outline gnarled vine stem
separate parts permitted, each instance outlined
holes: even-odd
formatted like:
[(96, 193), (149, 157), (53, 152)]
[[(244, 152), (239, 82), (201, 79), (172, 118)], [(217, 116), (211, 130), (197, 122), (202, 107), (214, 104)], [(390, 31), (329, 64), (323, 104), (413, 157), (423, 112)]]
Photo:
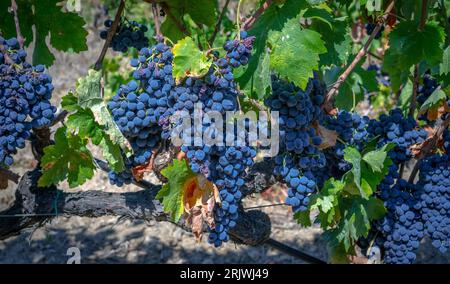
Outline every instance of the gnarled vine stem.
[(325, 99), (323, 106), (324, 110), (329, 113), (333, 110), (333, 106), (332, 101), (335, 95), (337, 94), (340, 87), (345, 81), (360, 61), (367, 54), (372, 43), (375, 37), (381, 29), (384, 21), (386, 21), (388, 17), (390, 12), (394, 9), (395, 5), (395, 0), (392, 0), (385, 11), (385, 13), (381, 21), (378, 22), (375, 28), (372, 32), (369, 38), (353, 60), (339, 77), (328, 92)]

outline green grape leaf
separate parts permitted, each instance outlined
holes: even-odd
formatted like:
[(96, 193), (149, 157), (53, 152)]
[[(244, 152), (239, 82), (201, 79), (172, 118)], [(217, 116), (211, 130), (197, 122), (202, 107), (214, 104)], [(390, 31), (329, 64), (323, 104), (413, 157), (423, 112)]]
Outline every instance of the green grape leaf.
[(439, 63), (443, 57), (443, 51), (441, 47), (445, 40), (445, 34), (443, 28), (434, 22), (427, 23), (422, 30), (418, 30), (418, 24), (414, 21), (403, 21), (398, 24), (390, 34), (389, 39), (389, 48), (386, 52), (384, 60), (383, 69), (389, 73), (394, 91), (398, 90), (401, 84), (406, 81), (410, 68), (414, 65), (424, 61), (431, 65)]
[(350, 179), (359, 190), (362, 196), (366, 196), (366, 193), (362, 191), (361, 184), (361, 155), (358, 150), (352, 147), (346, 147), (344, 151), (344, 159), (352, 165), (352, 169), (347, 173), (350, 173)]
[(362, 159), (369, 165), (374, 172), (376, 172), (381, 173), (384, 167), (385, 162), (388, 157), (387, 155), (388, 151), (392, 150), (394, 146), (394, 144), (390, 143), (388, 143), (381, 148), (376, 150), (371, 151), (365, 154)]
[[(161, 32), (172, 41), (175, 42), (182, 39), (186, 36), (179, 28), (176, 23), (174, 19), (170, 17), (167, 17), (161, 25)], [(179, 19), (181, 17), (175, 16)]]
[(364, 199), (360, 197), (355, 197), (350, 199), (349, 199), (344, 202), (345, 206), (341, 213), (341, 218), (336, 227), (333, 228), (325, 232), (324, 237), (329, 243), (331, 247), (336, 247), (343, 246), (346, 254), (353, 254), (353, 249), (356, 242), (360, 237), (367, 237), (369, 231), (371, 227), (371, 221), (381, 218), (387, 212), (382, 201), (376, 198), (372, 197), (368, 199)]
[(38, 187), (47, 187), (51, 185), (56, 185), (63, 180), (67, 179), (70, 187), (72, 188), (81, 185), (89, 179), (93, 177), (95, 168), (93, 161), (93, 158), (89, 150), (86, 148), (87, 140), (71, 133), (64, 127), (57, 129), (55, 136), (55, 144), (46, 147), (41, 162), (43, 172), (38, 182)]
[(348, 257), (348, 253), (345, 248), (343, 244), (335, 244), (337, 245), (330, 246), (330, 262), (333, 264), (348, 264), (351, 262), (350, 261)]
[(269, 7), (258, 19), (253, 26), (248, 32), (249, 35), (256, 37), (253, 47), (253, 55), (250, 57), (249, 62), (244, 72), (238, 77), (236, 77), (236, 81), (238, 82), (241, 89), (251, 89), (251, 85), (252, 79), (255, 79), (254, 75), (256, 71), (263, 69), (258, 65), (262, 64), (261, 55), (267, 51), (266, 43), (267, 43), (269, 32), (274, 31), (280, 31), (284, 28), (285, 24), (289, 19), (296, 18), (302, 10), (308, 7), (308, 5), (305, 0), (286, 0), (284, 4), (281, 7), (274, 4)]
[(443, 57), (442, 62), (440, 65), (440, 75), (447, 75), (450, 71), (450, 46), (448, 46), (445, 50), (443, 54)]
[(303, 227), (307, 227), (311, 226), (310, 213), (310, 211), (309, 210), (305, 210), (307, 211), (298, 212), (294, 214), (294, 218), (297, 222), (299, 224), (303, 226)]
[[(297, 18), (288, 20), (281, 32), (276, 31), (269, 33), (269, 41), (272, 46), (272, 52), (270, 58), (270, 65), (272, 69), (278, 73), (281, 77), (293, 82), (300, 88), (305, 89), (308, 82), (309, 78), (313, 77), (313, 71), (319, 69), (319, 54), (328, 52), (321, 38), (320, 34), (312, 30), (306, 29), (302, 29)], [(306, 54), (309, 56), (299, 56), (299, 54)]]
[(78, 110), (80, 107), (78, 104), (78, 98), (73, 93), (69, 92), (68, 94), (62, 97), (61, 106), (63, 109), (69, 112)]
[[(349, 111), (351, 111), (358, 103), (364, 99), (364, 92), (372, 92), (378, 90), (378, 83), (376, 79), (376, 71), (373, 70), (371, 71), (366, 70), (361, 67), (362, 63), (358, 64), (348, 78), (344, 82), (341, 86), (337, 95), (336, 94), (335, 103), (336, 107)], [(344, 70), (340, 67), (334, 66), (326, 69), (324, 80), (327, 85), (331, 85), (335, 83), (339, 76)]]
[(422, 114), (423, 114), (435, 106), (440, 105), (441, 102), (447, 98), (447, 96), (445, 92), (440, 88), (437, 88), (427, 99), (422, 105), (419, 111), (419, 115)]
[(193, 21), (198, 25), (205, 25), (210, 27), (215, 24), (217, 15), (217, 1), (213, 0), (197, 0), (194, 6), (190, 0), (157, 0), (157, 2), (165, 2), (173, 16), (166, 16), (164, 21), (161, 25), (161, 29), (162, 33), (174, 42), (178, 41), (186, 36), (180, 29), (175, 21), (176, 18), (179, 22), (179, 23), (185, 26), (184, 15), (188, 14)]
[(170, 214), (173, 221), (178, 222), (182, 215), (184, 211), (184, 188), (189, 179), (196, 177), (196, 174), (192, 172), (192, 171), (184, 158), (182, 161), (174, 159), (172, 164), (167, 167), (161, 171), (162, 175), (168, 179), (168, 183), (164, 184), (162, 188), (158, 193), (156, 197), (157, 199), (161, 200), (164, 206), (164, 211)]
[(213, 0), (197, 0), (193, 6), (191, 0), (157, 0), (157, 2), (166, 2), (172, 12), (178, 12), (180, 15), (182, 11), (184, 15), (185, 14), (189, 14), (193, 21), (198, 24), (202, 24), (208, 26), (213, 26), (216, 21), (217, 1)]
[(101, 86), (102, 72), (90, 69), (87, 76), (79, 78), (77, 84), (76, 90), (76, 94), (78, 98), (78, 105), (83, 108), (91, 108), (103, 102), (103, 99), (101, 95)]
[(318, 20), (326, 24), (331, 31), (333, 28), (333, 24), (334, 20), (332, 16), (327, 9), (315, 7), (312, 7), (307, 9), (307, 10), (303, 15), (304, 18), (308, 19)]
[[(55, 57), (49, 48), (54, 48), (60, 51), (66, 51), (79, 52), (87, 50), (87, 46), (86, 41), (88, 33), (84, 27), (86, 23), (82, 17), (75, 13), (71, 12), (63, 12), (58, 4), (61, 0), (16, 0), (18, 7), (18, 15), (22, 33), (25, 39), (25, 44), (28, 46), (34, 42), (33, 65), (42, 64), (49, 66), (53, 64)], [(16, 37), (16, 32), (13, 17), (8, 11), (11, 1), (1, 1), (0, 6), (0, 25), (5, 37)], [(34, 27), (35, 33), (32, 32)], [(46, 38), (49, 39), (47, 44)]]
[(270, 94), (271, 88), (271, 83), (270, 60), (270, 54), (268, 50), (261, 54), (260, 60), (258, 66), (256, 70), (252, 76), (251, 81), (240, 90), (248, 97), (262, 101)]
[(176, 43), (173, 47), (173, 75), (177, 83), (180, 83), (184, 78), (189, 77), (203, 77), (208, 71), (213, 61), (207, 57), (198, 47), (195, 43), (190, 37), (186, 37)]
[(387, 209), (385, 208), (384, 203), (383, 201), (377, 198), (373, 197), (372, 197), (368, 200), (361, 200), (361, 202), (365, 208), (366, 211), (370, 221), (377, 220), (381, 218), (387, 213)]
[(326, 181), (319, 194), (311, 196), (310, 206), (310, 210), (319, 210), (319, 214), (317, 217), (321, 224), (322, 228), (326, 228), (332, 225), (335, 220), (336, 214), (339, 210), (339, 196), (346, 185), (342, 182), (331, 178)]
[(310, 29), (314, 30), (322, 36), (327, 52), (320, 54), (320, 66), (328, 66), (335, 65), (339, 66), (346, 63), (351, 51), (352, 40), (350, 34), (350, 29), (346, 17), (337, 18), (333, 18), (332, 14), (325, 8), (310, 8), (304, 13), (303, 17), (312, 19), (312, 23)]
[(88, 109), (80, 109), (78, 111), (72, 114), (67, 118), (66, 125), (72, 132), (83, 138), (90, 138), (93, 144), (99, 146), (102, 150), (102, 154), (108, 163), (109, 167), (116, 172), (122, 172), (124, 169), (124, 163), (121, 151), (120, 146), (112, 142), (108, 134), (104, 131), (104, 127), (98, 124), (92, 112)]
[(348, 213), (344, 218), (342, 218), (338, 225), (334, 228), (324, 232), (324, 236), (325, 240), (329, 243), (331, 247), (337, 247), (341, 244), (347, 254), (351, 248), (353, 248), (354, 243), (351, 241), (357, 239), (355, 224), (355, 215), (353, 214), (348, 217)]
[(102, 76), (101, 71), (97, 71), (90, 69), (87, 76), (78, 80), (76, 91), (79, 106), (86, 109), (90, 109), (94, 115), (95, 119), (99, 125), (101, 125), (114, 143), (119, 145), (125, 152), (131, 151), (131, 146), (127, 140), (120, 131), (113, 119), (102, 96), (101, 87), (101, 80)]
[(413, 84), (411, 80), (409, 79), (408, 79), (401, 92), (399, 98), (399, 104), (400, 108), (404, 111), (409, 109), (410, 104), (413, 92)]

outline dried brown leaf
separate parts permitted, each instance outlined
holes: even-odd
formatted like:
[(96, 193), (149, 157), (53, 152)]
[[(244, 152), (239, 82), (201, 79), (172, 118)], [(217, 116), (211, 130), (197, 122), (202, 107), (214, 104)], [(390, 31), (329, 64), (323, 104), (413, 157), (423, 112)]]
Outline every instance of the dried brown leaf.
[(319, 135), (322, 139), (322, 143), (318, 148), (323, 150), (324, 149), (335, 146), (337, 141), (338, 135), (338, 133), (336, 131), (330, 130), (321, 125), (318, 125), (315, 127)]

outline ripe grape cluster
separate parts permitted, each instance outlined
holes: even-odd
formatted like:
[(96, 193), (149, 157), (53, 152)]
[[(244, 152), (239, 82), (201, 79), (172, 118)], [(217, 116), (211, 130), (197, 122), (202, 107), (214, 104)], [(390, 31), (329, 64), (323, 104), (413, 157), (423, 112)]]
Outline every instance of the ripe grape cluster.
[[(226, 111), (239, 111), (237, 86), (232, 72), (233, 68), (247, 64), (251, 51), (254, 37), (248, 37), (245, 32), (241, 32), (239, 39), (229, 41), (225, 44), (226, 56), (222, 58), (215, 56), (214, 62), (206, 76), (198, 79), (190, 78), (186, 79), (181, 86), (174, 89), (169, 99), (169, 112), (172, 116), (179, 111), (187, 111), (194, 122), (198, 118), (194, 118), (194, 105), (199, 103), (200, 113), (204, 116), (200, 124), (191, 126), (191, 133), (203, 133), (208, 137), (216, 141), (220, 141), (219, 145), (208, 145), (203, 141), (198, 141), (194, 138), (193, 145), (183, 145), (181, 149), (186, 153), (191, 169), (195, 172), (203, 174), (217, 186), (222, 203), (214, 208), (214, 217), (215, 225), (210, 230), (208, 241), (217, 247), (229, 240), (228, 231), (235, 226), (238, 215), (238, 203), (242, 196), (241, 190), (244, 184), (245, 169), (253, 165), (253, 159), (256, 155), (255, 149), (247, 144), (241, 145), (237, 144), (239, 137), (243, 138), (245, 130), (234, 128), (232, 132), (219, 133), (220, 126), (207, 114), (215, 112), (225, 119)], [(177, 131), (181, 125), (175, 125), (171, 126)], [(223, 129), (227, 129), (224, 122)]]
[[(346, 111), (341, 111), (335, 116), (330, 116), (326, 117), (325, 122), (326, 128), (337, 132), (340, 141), (337, 141), (335, 146), (326, 150), (327, 155), (326, 156), (329, 162), (330, 166), (334, 167), (334, 169), (329, 169), (334, 173), (340, 172), (341, 174), (346, 172), (351, 169), (351, 165), (343, 159), (345, 147), (348, 145), (355, 147), (360, 151), (363, 149), (364, 145), (369, 139), (369, 134), (367, 130), (367, 127), (370, 120), (367, 116), (362, 117), (356, 113), (350, 113)], [(333, 174), (334, 177), (337, 174)]]
[(167, 99), (174, 85), (174, 81), (172, 75), (172, 64), (173, 56), (169, 47), (161, 42), (150, 48), (142, 48), (137, 59), (131, 59), (131, 66), (135, 68), (132, 76), (135, 79), (120, 87), (116, 95), (108, 102), (108, 106), (120, 130), (129, 141), (134, 152), (124, 172), (120, 173), (109, 172), (110, 182), (119, 186), (132, 182), (132, 176), (130, 168), (145, 164), (150, 159), (152, 152), (161, 140), (161, 134), (162, 130), (159, 124), (159, 120), (167, 112)]
[(227, 52), (225, 60), (226, 60), (228, 64), (234, 68), (247, 64), (251, 55), (254, 38), (248, 36), (247, 32), (241, 30), (240, 35), (240, 39), (233, 40), (227, 41), (224, 47), (225, 51)]
[(424, 236), (424, 225), (421, 218), (421, 204), (418, 200), (418, 186), (410, 183), (402, 179), (398, 179), (394, 186), (380, 189), (380, 198), (384, 201), (387, 213), (382, 219), (377, 222), (378, 228), (382, 235), (380, 237), (384, 247), (384, 259), (385, 263), (394, 264), (408, 264), (413, 262), (416, 258), (415, 252), (418, 248), (421, 240)]
[(412, 158), (412, 154), (410, 147), (415, 144), (423, 142), (427, 138), (428, 134), (424, 129), (417, 130), (416, 128), (417, 124), (413, 117), (404, 117), (400, 109), (395, 109), (390, 111), (389, 115), (383, 114), (380, 116), (379, 120), (370, 120), (367, 130), (371, 135), (373, 137), (379, 136), (379, 146), (382, 146), (388, 143), (395, 143), (395, 148), (389, 152), (389, 155), (394, 162), (394, 163), (399, 164)]
[(221, 205), (215, 208), (214, 215), (215, 227), (211, 229), (208, 239), (209, 242), (217, 247), (229, 239), (228, 233), (229, 229), (235, 227), (238, 216), (238, 203), (242, 197), (241, 190), (244, 184), (245, 169), (253, 165), (253, 159), (256, 155), (256, 151), (250, 147), (246, 146), (238, 146), (234, 147), (217, 147), (212, 157), (212, 162), (215, 166), (210, 178), (218, 188), (220, 193)]
[(26, 61), (26, 52), (19, 47), (19, 43), (16, 38), (6, 39), (0, 36), (0, 136), (0, 167), (9, 167), (14, 163), (13, 155), (17, 153), (17, 149), (24, 148), (26, 139), (30, 138), (30, 132), (32, 128), (39, 128), (50, 124), (54, 118), (56, 108), (51, 105), (50, 101), (53, 89), (52, 80), (50, 76), (44, 73), (45, 69), (43, 65), (33, 66)]
[[(133, 47), (139, 50), (143, 48), (148, 46), (149, 40), (145, 35), (148, 29), (145, 25), (140, 24), (135, 21), (124, 20), (119, 24), (110, 44), (114, 51), (124, 52), (123, 53), (127, 52), (128, 48)], [(106, 40), (108, 32), (112, 25), (113, 21), (109, 19), (104, 22), (106, 29), (100, 32), (100, 37), (105, 40)]]
[(294, 212), (301, 212), (306, 210), (309, 202), (309, 197), (317, 188), (317, 184), (323, 183), (325, 171), (321, 170), (326, 167), (326, 159), (324, 154), (318, 147), (322, 144), (322, 139), (312, 124), (323, 116), (320, 107), (324, 99), (324, 88), (316, 78), (310, 79), (306, 88), (302, 90), (291, 83), (286, 82), (273, 75), (272, 80), (273, 93), (265, 102), (271, 111), (278, 111), (280, 116), (279, 118), (280, 138), (280, 154), (274, 158), (275, 165), (274, 170), (274, 174), (283, 178), (288, 186), (288, 196), (286, 199), (286, 204), (292, 206)]
[[(221, 58), (214, 54), (213, 63), (208, 73), (202, 78), (187, 78), (175, 85), (172, 75), (172, 64), (173, 56), (170, 48), (161, 42), (149, 49), (142, 48), (138, 58), (131, 61), (131, 65), (136, 68), (133, 74), (134, 80), (122, 86), (108, 104), (113, 116), (121, 131), (131, 143), (134, 153), (130, 159), (126, 159), (126, 170), (121, 173), (110, 172), (110, 182), (119, 185), (131, 182), (133, 177), (131, 169), (148, 161), (154, 148), (160, 140), (166, 140), (183, 131), (191, 134), (200, 133), (223, 143), (210, 145), (197, 138), (183, 144), (181, 150), (186, 153), (186, 157), (193, 172), (202, 174), (216, 185), (222, 202), (214, 207), (215, 225), (210, 228), (209, 242), (217, 246), (229, 240), (228, 231), (235, 226), (238, 215), (238, 203), (241, 198), (241, 189), (244, 183), (245, 170), (252, 165), (256, 152), (254, 148), (243, 145), (227, 144), (236, 141), (240, 134), (236, 128), (232, 133), (219, 133), (214, 122), (206, 115), (214, 111), (224, 118), (227, 111), (238, 111), (238, 91), (232, 72), (235, 67), (245, 65), (251, 53), (254, 37), (248, 37), (244, 31), (238, 39), (227, 42), (227, 55)], [(189, 129), (182, 129), (186, 113), (193, 123)], [(201, 116), (200, 123), (195, 123), (198, 119), (197, 115)]]
[(418, 185), (420, 194), (419, 199), (421, 203), (422, 211), (422, 219), (424, 223), (426, 234), (431, 238), (433, 246), (444, 254), (450, 247), (450, 162), (449, 164), (450, 155), (443, 155), (435, 154), (422, 162), (420, 168), (420, 172)]

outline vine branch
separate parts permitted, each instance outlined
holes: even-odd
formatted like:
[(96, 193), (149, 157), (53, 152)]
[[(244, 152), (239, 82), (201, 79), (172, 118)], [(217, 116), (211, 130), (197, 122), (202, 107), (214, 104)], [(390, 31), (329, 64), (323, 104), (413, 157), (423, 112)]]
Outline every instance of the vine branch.
[(224, 5), (220, 14), (213, 33), (209, 40), (208, 39), (209, 46), (212, 46), (217, 35), (220, 29), (222, 21), (224, 17), (229, 4), (230, 0), (226, 0), (225, 4)]
[(274, 1), (275, 0), (266, 0), (255, 12), (252, 16), (245, 21), (243, 25), (243, 30), (247, 30), (251, 28), (259, 17), (267, 10)]
[(19, 43), (20, 48), (23, 49), (25, 40), (21, 32), (18, 14), (18, 6), (16, 2), (16, 0), (11, 0), (11, 11), (13, 12), (14, 18), (15, 27), (16, 29), (17, 39)]
[(372, 43), (375, 37), (382, 28), (382, 24), (386, 21), (388, 17), (390, 12), (394, 9), (395, 4), (395, 0), (392, 0), (385, 11), (382, 21), (379, 21), (365, 44), (358, 53), (356, 57), (339, 77), (327, 94), (325, 98), (325, 103), (324, 101), (323, 107), (325, 111), (330, 112), (333, 108), (332, 104), (332, 100), (337, 93), (340, 87), (345, 81), (362, 58), (367, 54)]
[[(419, 68), (419, 64), (416, 64), (414, 68), (413, 90), (413, 92), (409, 109), (409, 115), (412, 116), (414, 115), (414, 112), (417, 106), (417, 94), (419, 82), (419, 75), (420, 77)], [(427, 17), (427, 10), (428, 0), (422, 0), (421, 15), (419, 26), (419, 30), (422, 31), (425, 26)]]
[(95, 64), (94, 67), (95, 70), (98, 71), (102, 68), (103, 61), (111, 42), (119, 24), (121, 17), (122, 14), (125, 7), (125, 0), (121, 0), (120, 4), (116, 13), (115, 18), (108, 32), (106, 40), (104, 44), (101, 52), (100, 55)]
[(21, 176), (11, 171), (6, 169), (0, 168), (0, 190), (2, 189), (6, 189), (8, 185), (8, 180), (10, 180), (17, 184), (18, 184)]
[[(170, 215), (165, 213), (161, 204), (155, 200), (160, 187), (149, 183), (141, 191), (120, 193), (112, 193), (95, 190), (85, 190), (78, 192), (66, 192), (53, 187), (43, 189), (37, 187), (37, 181), (40, 176), (40, 171), (36, 169), (24, 175), (17, 188), (15, 202), (12, 207), (0, 213), (0, 240), (8, 238), (19, 233), (24, 229), (46, 221), (52, 217), (63, 216), (81, 216), (86, 217), (119, 216), (133, 219), (164, 221), (171, 221)], [(237, 226), (231, 231), (236, 240), (248, 245), (259, 245), (269, 238), (271, 229), (270, 218), (262, 212), (255, 215), (255, 211), (241, 212)], [(188, 230), (184, 224), (180, 223), (178, 225)]]
[(159, 15), (157, 5), (156, 3), (152, 3), (152, 11), (155, 25), (156, 33), (157, 37), (162, 37), (162, 32), (161, 34), (160, 26)]
[(190, 33), (179, 19), (176, 18), (171, 11), (169, 6), (164, 2), (161, 2), (160, 5), (166, 15), (171, 18), (171, 19), (176, 25), (181, 32), (187, 36), (190, 36)]
[(439, 119), (437, 125), (434, 129), (432, 136), (424, 142), (422, 149), (420, 149), (420, 153), (418, 157), (418, 160), (415, 165), (412, 171), (408, 181), (411, 183), (413, 183), (421, 164), (422, 160), (426, 157), (437, 148), (440, 139), (450, 123), (450, 115), (446, 120)]
[(413, 84), (413, 89), (412, 96), (409, 108), (409, 116), (413, 116), (414, 114), (414, 112), (417, 106), (417, 96), (419, 81), (419, 66), (417, 63), (414, 67)]

